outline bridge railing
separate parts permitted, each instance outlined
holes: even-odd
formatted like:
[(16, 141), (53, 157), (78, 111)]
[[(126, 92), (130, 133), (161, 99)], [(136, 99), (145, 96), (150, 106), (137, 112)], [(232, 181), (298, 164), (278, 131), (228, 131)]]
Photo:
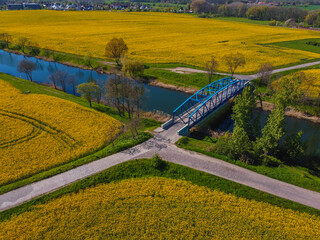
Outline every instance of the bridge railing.
[(210, 84), (201, 89), (197, 92), (191, 96), (178, 107), (173, 111), (173, 116), (172, 120), (174, 121), (175, 117), (177, 116), (179, 117), (194, 108), (195, 106), (200, 104), (200, 105), (217, 92), (221, 89), (236, 81), (236, 80), (230, 77), (227, 77), (214, 82)]
[(212, 112), (221, 105), (231, 98), (236, 95), (241, 91), (243, 90), (243, 88), (250, 82), (247, 80), (236, 80), (221, 88), (202, 103), (189, 115), (188, 120), (188, 127), (189, 129), (193, 126), (199, 122), (206, 116)]

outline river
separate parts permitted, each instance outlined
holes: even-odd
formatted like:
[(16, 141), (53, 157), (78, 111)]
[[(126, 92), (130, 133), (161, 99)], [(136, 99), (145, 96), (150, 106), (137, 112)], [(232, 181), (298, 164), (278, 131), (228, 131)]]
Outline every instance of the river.
[[(78, 84), (86, 82), (89, 80), (94, 79), (103, 89), (107, 80), (110, 79), (110, 75), (106, 74), (98, 74), (97, 72), (74, 67), (67, 66), (62, 64), (40, 60), (29, 56), (28, 59), (34, 61), (37, 65), (37, 69), (32, 74), (34, 83), (51, 83), (48, 77), (57, 70), (65, 71), (69, 74), (74, 76), (77, 80)], [(146, 111), (153, 111), (158, 110), (172, 115), (173, 110), (189, 97), (190, 95), (182, 92), (170, 90), (155, 86), (144, 84), (145, 92), (142, 102), (142, 109)], [(317, 151), (320, 155), (320, 125), (306, 120), (290, 117), (286, 117), (286, 132), (290, 134), (302, 130), (303, 132), (303, 140), (308, 140), (308, 148), (307, 150), (309, 153)], [(6, 73), (21, 78), (26, 79), (25, 74), (17, 72), (17, 67), (19, 63), (24, 57), (23, 55), (19, 55), (0, 50), (0, 72)], [(223, 123), (217, 127), (223, 130), (227, 129), (232, 130), (232, 121), (227, 118), (222, 120)], [(257, 114), (261, 114), (261, 127), (265, 123), (268, 112), (262, 111), (257, 111)], [(67, 92), (72, 94), (72, 90), (71, 86), (67, 86)]]
[[(73, 75), (77, 80), (77, 83), (80, 84), (94, 79), (103, 89), (107, 80), (110, 79), (110, 75), (106, 74), (99, 74), (95, 71), (80, 69), (82, 68), (72, 67), (58, 63), (45, 61), (31, 57), (27, 59), (33, 61), (37, 64), (37, 68), (32, 74), (33, 81), (37, 83), (46, 83), (51, 84), (51, 83), (48, 77), (57, 70), (66, 71), (69, 75)], [(158, 110), (172, 115), (173, 110), (191, 95), (186, 93), (175, 91), (155, 86), (144, 84), (145, 92), (142, 102), (142, 109), (146, 111), (151, 111)], [(25, 56), (7, 52), (0, 49), (0, 72), (21, 78), (26, 79), (25, 74), (17, 71), (17, 67), (19, 63)], [(72, 94), (72, 86), (68, 85), (66, 91)]]

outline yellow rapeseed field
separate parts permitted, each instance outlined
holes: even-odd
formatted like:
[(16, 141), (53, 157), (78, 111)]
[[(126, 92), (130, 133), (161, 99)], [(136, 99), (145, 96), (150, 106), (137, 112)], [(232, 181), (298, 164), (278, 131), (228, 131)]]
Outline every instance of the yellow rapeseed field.
[(120, 127), (120, 123), (114, 119), (106, 115), (65, 100), (51, 96), (36, 94), (22, 94), (21, 92), (2, 80), (0, 80), (0, 171), (0, 185), (29, 175), (76, 158), (82, 155), (93, 151), (108, 142), (112, 136), (116, 134), (118, 128), (110, 127), (111, 125)]
[[(306, 74), (304, 75), (306, 76), (302, 78), (301, 86), (300, 84), (299, 88), (303, 93), (305, 96), (313, 98), (318, 98), (320, 95), (320, 69), (312, 69), (308, 70), (305, 70), (294, 73), (292, 74), (294, 75), (289, 75), (289, 77), (291, 76), (293, 77), (297, 75), (299, 76), (302, 73)], [(276, 81), (273, 81), (271, 85), (275, 90), (278, 88), (278, 84), (280, 84)], [(280, 81), (283, 79), (281, 78), (278, 80)]]
[(310, 69), (312, 70), (307, 70), (303, 71), (310, 80), (311, 77), (312, 81), (312, 86), (308, 89), (307, 90), (305, 86), (304, 88), (311, 97), (315, 97), (316, 98), (320, 96), (320, 69)]
[(81, 191), (75, 194), (68, 194), (44, 204), (36, 206), (29, 211), (0, 223), (0, 239), (8, 240), (15, 239), (154, 239), (288, 239), (320, 239), (320, 218), (315, 216), (280, 208), (270, 204), (236, 197), (232, 195), (191, 184), (186, 181), (161, 178), (144, 178), (140, 179), (123, 180), (117, 183), (104, 184)]
[[(268, 61), (277, 66), (295, 63), (316, 58), (320, 58), (319, 54), (263, 44), (278, 42), (320, 37), (320, 32), (267, 26), (211, 19), (206, 19), (184, 14), (156, 13), (147, 12), (143, 13), (131, 12), (133, 13), (99, 11), (81, 12), (47, 11), (4, 11), (0, 12), (0, 32), (8, 32), (14, 35), (15, 40), (21, 35), (39, 43), (41, 47), (82, 55), (90, 53), (94, 56), (103, 57), (106, 43), (113, 37), (123, 37), (129, 48), (129, 55), (148, 63), (184, 63), (201, 66), (214, 55), (219, 59), (228, 52), (239, 52), (245, 55), (248, 64), (243, 68), (239, 68), (239, 72), (247, 72), (257, 70), (260, 63)], [(228, 71), (224, 65), (220, 63), (219, 70)]]

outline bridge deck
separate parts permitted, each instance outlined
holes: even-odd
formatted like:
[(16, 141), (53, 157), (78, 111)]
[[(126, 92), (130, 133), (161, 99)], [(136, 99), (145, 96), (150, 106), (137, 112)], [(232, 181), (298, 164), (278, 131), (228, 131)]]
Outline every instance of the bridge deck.
[(181, 134), (185, 134), (182, 132), (188, 132), (190, 128), (191, 128), (201, 121), (212, 112), (218, 108), (223, 104), (238, 94), (249, 84), (249, 80), (238, 80), (230, 78), (223, 78), (206, 86), (190, 97), (177, 108), (174, 110), (172, 119), (163, 125), (163, 128), (167, 128), (173, 125), (177, 125), (173, 128), (175, 129), (179, 128), (178, 131)]

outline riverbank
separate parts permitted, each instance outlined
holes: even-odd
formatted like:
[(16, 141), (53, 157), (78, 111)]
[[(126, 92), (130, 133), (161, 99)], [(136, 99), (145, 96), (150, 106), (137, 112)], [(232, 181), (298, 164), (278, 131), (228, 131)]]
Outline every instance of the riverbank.
[[(174, 81), (170, 78), (177, 78), (177, 76), (167, 75), (163, 73), (164, 69), (159, 68), (154, 68), (153, 74), (155, 74), (154, 77), (150, 77), (145, 83), (150, 86), (154, 86), (169, 90), (181, 92), (182, 93), (193, 94), (198, 91), (201, 87), (189, 86), (193, 83), (199, 78), (204, 85), (208, 83), (204, 82), (208, 80), (202, 78), (206, 75), (202, 76), (194, 76), (190, 79), (186, 79), (184, 74), (175, 73), (171, 73), (184, 76), (182, 78)], [(111, 74), (110, 71), (103, 69), (111, 65), (97, 67), (93, 69), (81, 64), (77, 64), (73, 62), (69, 61), (55, 61), (55, 59), (42, 56), (38, 56), (34, 58), (45, 61), (62, 64), (69, 67), (82, 69), (84, 70), (95, 71), (98, 75), (105, 74)], [(285, 115), (301, 119), (305, 119), (316, 123), (320, 123), (320, 117), (307, 114), (296, 110), (292, 108), (288, 108)], [(69, 59), (80, 62), (80, 56), (72, 56), (68, 53), (66, 57), (63, 53), (54, 53), (58, 56), (64, 56)], [(24, 56), (32, 57), (30, 54), (24, 53), (14, 50), (6, 49), (5, 52), (11, 53)], [(264, 102), (263, 110), (273, 110), (273, 104), (269, 102)], [(167, 119), (167, 116), (163, 118), (162, 116), (157, 116), (157, 119)], [(177, 86), (182, 83), (179, 82), (183, 82), (183, 85), (188, 85), (188, 87), (184, 86)], [(92, 64), (96, 66), (96, 59), (94, 59)], [(171, 80), (167, 80), (166, 77), (169, 77)], [(186, 99), (182, 99), (181, 102), (182, 102)], [(113, 72), (112, 72), (112, 74), (118, 74)], [(156, 76), (160, 73), (159, 77)], [(175, 84), (171, 84), (171, 82)], [(101, 62), (98, 63), (102, 64)]]
[[(290, 117), (294, 117), (294, 118), (307, 120), (315, 123), (319, 123), (320, 125), (320, 117), (316, 116), (309, 115), (299, 111), (297, 111), (293, 108), (291, 107), (289, 107), (285, 109), (285, 115)], [(260, 101), (257, 101), (257, 109), (259, 109), (263, 111), (270, 111), (274, 109), (275, 107), (276, 106), (272, 103), (264, 101), (262, 101), (262, 107)]]

